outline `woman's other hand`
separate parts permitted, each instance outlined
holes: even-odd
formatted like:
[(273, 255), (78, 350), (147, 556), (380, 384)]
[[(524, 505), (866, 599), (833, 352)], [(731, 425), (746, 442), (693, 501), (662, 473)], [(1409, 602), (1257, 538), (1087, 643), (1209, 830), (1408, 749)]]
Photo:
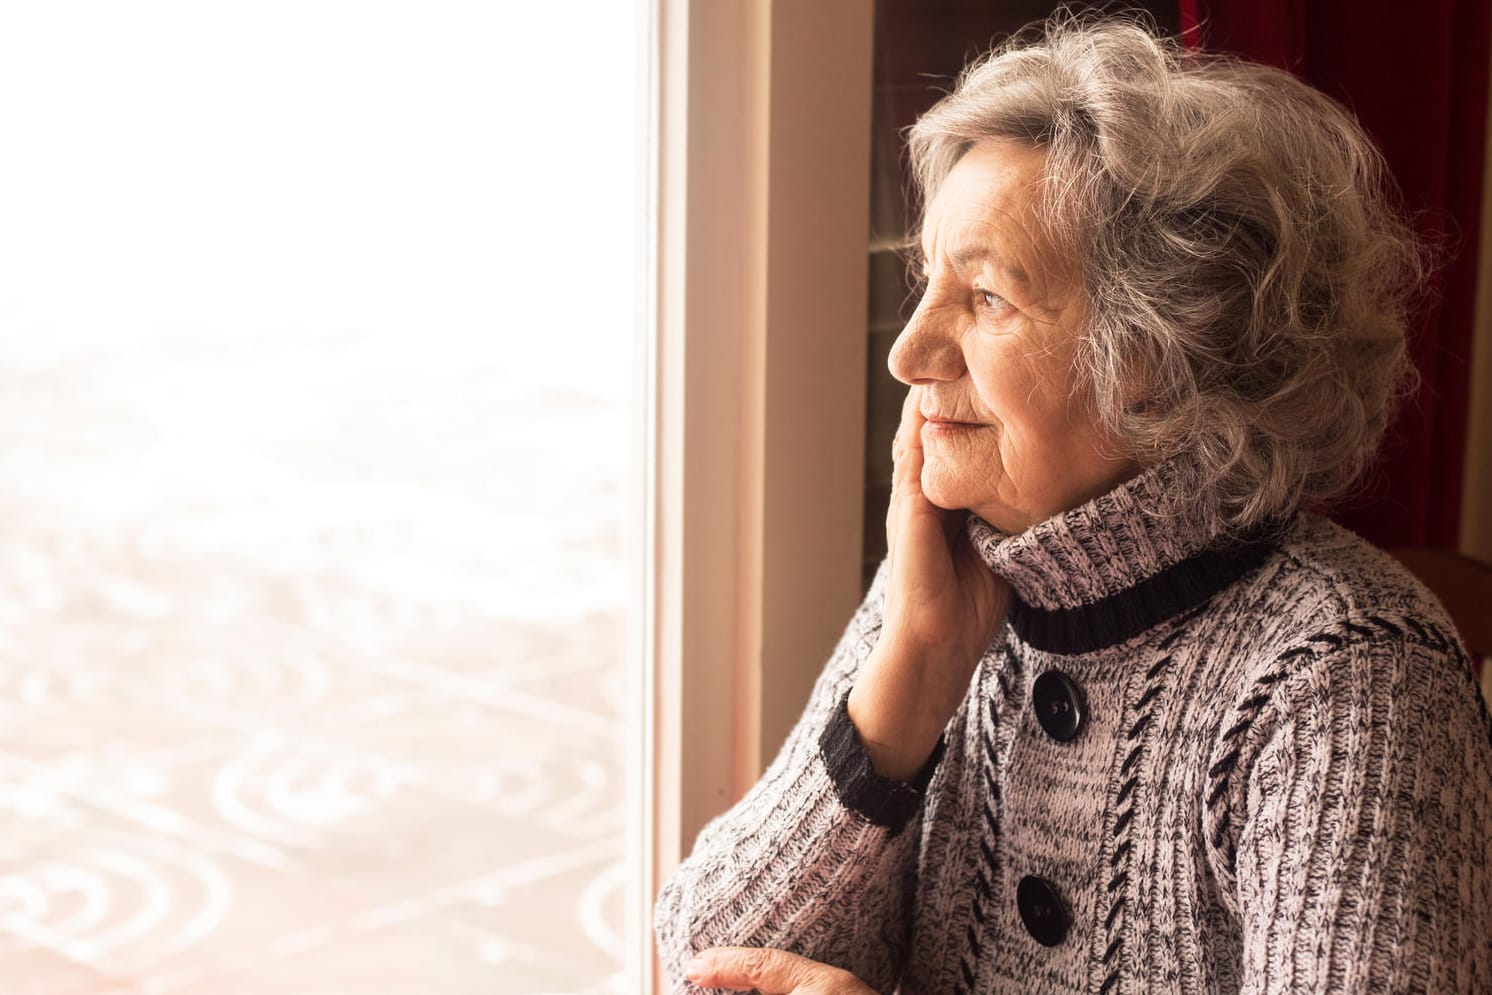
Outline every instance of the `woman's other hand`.
[(910, 388), (893, 448), (894, 468), (892, 495), (887, 517), (888, 573), (882, 631), (876, 647), (863, 666), (849, 697), (848, 712), (878, 774), (909, 781), (926, 761), (965, 694), (973, 672), (1009, 608), (1009, 586), (989, 570), (973, 548), (964, 531), (966, 511), (947, 511), (932, 504), (922, 491), (921, 387)]
[(746, 991), (757, 989), (764, 995), (877, 995), (874, 990), (847, 971), (781, 950), (768, 948), (720, 947), (704, 951), (691, 961), (687, 969), (688, 978), (700, 987)]

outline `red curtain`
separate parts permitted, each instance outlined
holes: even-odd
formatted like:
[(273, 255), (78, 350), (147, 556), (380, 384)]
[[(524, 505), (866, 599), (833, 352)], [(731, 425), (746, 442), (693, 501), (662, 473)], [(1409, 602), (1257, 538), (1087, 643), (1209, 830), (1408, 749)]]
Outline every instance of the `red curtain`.
[(1180, 21), (1188, 43), (1285, 68), (1351, 107), (1379, 144), (1420, 227), (1447, 247), (1450, 255), (1419, 323), (1410, 331), (1410, 351), (1424, 381), (1418, 396), (1406, 405), (1366, 482), (1364, 494), (1338, 509), (1335, 519), (1385, 547), (1457, 545), (1469, 408), (1470, 363), (1477, 275), (1487, 106), (1489, 29), (1492, 5), (1483, 0), (1309, 0), (1180, 0)]

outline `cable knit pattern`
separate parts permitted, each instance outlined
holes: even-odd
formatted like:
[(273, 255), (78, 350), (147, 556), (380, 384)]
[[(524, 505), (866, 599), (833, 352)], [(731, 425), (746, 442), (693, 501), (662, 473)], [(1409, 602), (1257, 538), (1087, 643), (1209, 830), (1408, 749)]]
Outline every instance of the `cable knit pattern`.
[[(700, 992), (682, 977), (690, 955), (713, 945), (777, 946), (851, 970), (880, 993), (1465, 992), (1492, 991), (1492, 728), (1468, 659), (1439, 604), (1391, 558), (1334, 524), (1306, 513), (1268, 533), (1231, 541), (1199, 532), (1174, 513), (1164, 467), (1013, 537), (973, 517), (968, 534), (988, 565), (1010, 581), (1016, 596), (1008, 624), (988, 649), (936, 752), (909, 785), (876, 775), (844, 710), (844, 699), (880, 631), (884, 567), (834, 652), (789, 740), (755, 788), (707, 827), (660, 895), (655, 915), (660, 954), (677, 993)], [(1048, 729), (1052, 671), (1065, 678), (1080, 718), (1077, 734), (1061, 740)]]

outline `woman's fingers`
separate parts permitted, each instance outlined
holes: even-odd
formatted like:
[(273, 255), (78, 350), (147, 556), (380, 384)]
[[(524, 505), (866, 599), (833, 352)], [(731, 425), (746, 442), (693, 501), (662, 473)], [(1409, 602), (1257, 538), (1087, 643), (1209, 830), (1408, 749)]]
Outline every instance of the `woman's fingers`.
[(921, 477), (923, 466), (923, 450), (921, 432), (924, 420), (920, 412), (921, 389), (914, 386), (909, 389), (903, 405), (900, 423), (893, 442), (893, 476), (891, 498), (887, 512), (887, 526), (888, 548), (894, 548), (898, 531), (896, 524), (899, 517), (909, 512), (927, 514), (931, 508), (921, 490)]
[(875, 995), (874, 991), (847, 971), (781, 950), (768, 948), (720, 947), (704, 951), (691, 961), (687, 970), (688, 978), (700, 987), (739, 990), (757, 989), (764, 995)]
[(915, 386), (910, 388), (904, 401), (899, 425), (893, 443), (893, 476), (896, 483), (906, 480), (917, 481), (920, 477), (923, 453), (921, 431), (924, 421), (919, 408), (921, 390)]

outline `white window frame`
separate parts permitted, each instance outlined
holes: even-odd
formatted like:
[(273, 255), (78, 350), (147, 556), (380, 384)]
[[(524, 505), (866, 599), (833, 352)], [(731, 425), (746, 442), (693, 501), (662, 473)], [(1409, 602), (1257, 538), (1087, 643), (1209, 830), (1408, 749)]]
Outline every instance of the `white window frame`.
[(642, 657), (634, 688), (644, 710), (628, 748), (635, 783), (628, 845), (642, 892), (628, 905), (629, 975), (645, 993), (667, 989), (652, 953), (652, 899), (706, 823), (749, 790), (790, 729), (860, 595), (861, 571), (873, 6), (868, 0), (771, 3), (766, 0), (655, 0), (649, 31), (654, 57), (648, 102), (653, 111), (649, 224), (653, 297), (645, 310), (636, 444), (644, 469), (634, 501), (647, 525), (632, 549), (639, 592), (633, 628)]

